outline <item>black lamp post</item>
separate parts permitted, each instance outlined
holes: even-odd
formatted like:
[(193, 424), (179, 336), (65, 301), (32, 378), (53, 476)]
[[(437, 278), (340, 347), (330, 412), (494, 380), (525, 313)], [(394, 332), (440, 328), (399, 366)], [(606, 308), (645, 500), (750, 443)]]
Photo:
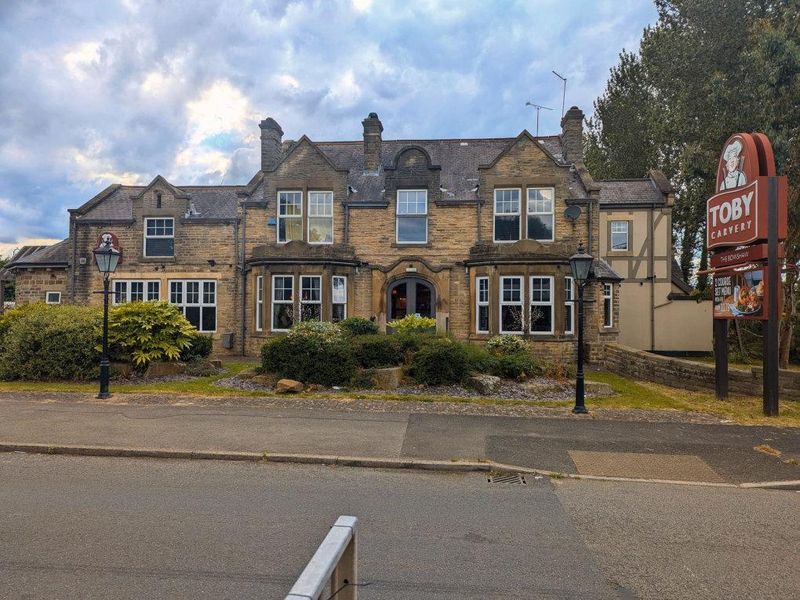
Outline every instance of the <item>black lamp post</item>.
[(99, 247), (93, 251), (99, 272), (103, 274), (104, 298), (102, 353), (100, 365), (100, 390), (97, 398), (104, 399), (110, 397), (109, 390), (108, 324), (109, 296), (109, 276), (116, 270), (120, 256), (120, 251), (114, 248), (111, 240), (107, 239), (102, 242)]
[(588, 280), (593, 260), (592, 256), (586, 253), (581, 241), (576, 255), (570, 256), (570, 265), (573, 278), (578, 289), (578, 335), (576, 389), (576, 401), (572, 412), (578, 414), (588, 414), (585, 404), (584, 375), (583, 367), (584, 357), (584, 288)]

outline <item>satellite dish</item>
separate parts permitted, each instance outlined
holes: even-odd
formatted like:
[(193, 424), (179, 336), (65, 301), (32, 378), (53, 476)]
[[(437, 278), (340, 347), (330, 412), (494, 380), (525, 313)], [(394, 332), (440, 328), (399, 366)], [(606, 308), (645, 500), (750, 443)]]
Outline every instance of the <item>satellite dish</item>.
[(564, 212), (565, 218), (574, 223), (581, 215), (581, 209), (578, 205), (573, 205), (567, 207)]

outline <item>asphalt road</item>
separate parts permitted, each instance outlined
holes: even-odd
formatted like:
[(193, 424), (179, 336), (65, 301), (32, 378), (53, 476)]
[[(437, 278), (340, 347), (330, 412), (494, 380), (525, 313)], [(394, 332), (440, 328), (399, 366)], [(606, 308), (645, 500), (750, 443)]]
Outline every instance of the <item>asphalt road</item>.
[(527, 485), (490, 484), (482, 474), (445, 474), (266, 464), (40, 456), (0, 454), (0, 598), (282, 598), (338, 514), (358, 515), (361, 599), (501, 598), (788, 598), (800, 595), (800, 577), (794, 563), (800, 551), (800, 531), (797, 526), (800, 498), (798, 492), (630, 483), (529, 479)]

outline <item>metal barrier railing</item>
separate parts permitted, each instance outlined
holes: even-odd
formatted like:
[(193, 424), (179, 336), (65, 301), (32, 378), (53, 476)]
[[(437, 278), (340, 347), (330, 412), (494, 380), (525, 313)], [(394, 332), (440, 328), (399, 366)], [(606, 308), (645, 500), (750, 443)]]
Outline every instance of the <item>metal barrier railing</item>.
[[(326, 600), (331, 597), (337, 600), (357, 600), (357, 553), (356, 536), (357, 518), (350, 516), (340, 516), (311, 559), (284, 600)], [(321, 596), (329, 585), (329, 595)]]

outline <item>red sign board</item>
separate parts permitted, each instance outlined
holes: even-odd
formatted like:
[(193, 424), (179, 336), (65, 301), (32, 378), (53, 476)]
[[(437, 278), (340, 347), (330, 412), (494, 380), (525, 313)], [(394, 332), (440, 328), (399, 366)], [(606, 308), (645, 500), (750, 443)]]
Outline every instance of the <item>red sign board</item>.
[[(718, 168), (716, 187), (718, 192), (707, 201), (707, 248), (714, 248), (746, 245), (767, 238), (768, 177), (775, 175), (774, 157), (768, 139), (762, 134), (739, 133), (732, 136), (724, 145)], [(785, 176), (778, 179), (778, 205), (779, 239), (785, 239), (787, 234), (787, 185)]]
[[(749, 270), (714, 273), (714, 295), (713, 318), (720, 319), (768, 320), (767, 312), (769, 288), (767, 284), (767, 268), (758, 268)], [(780, 294), (778, 294), (779, 300), (780, 307)]]
[[(711, 256), (710, 265), (713, 269), (736, 266), (743, 264), (765, 260), (768, 258), (768, 247), (766, 243), (742, 247), (731, 250), (716, 253)], [(785, 255), (784, 246), (779, 243), (778, 250), (778, 258), (784, 258)]]

